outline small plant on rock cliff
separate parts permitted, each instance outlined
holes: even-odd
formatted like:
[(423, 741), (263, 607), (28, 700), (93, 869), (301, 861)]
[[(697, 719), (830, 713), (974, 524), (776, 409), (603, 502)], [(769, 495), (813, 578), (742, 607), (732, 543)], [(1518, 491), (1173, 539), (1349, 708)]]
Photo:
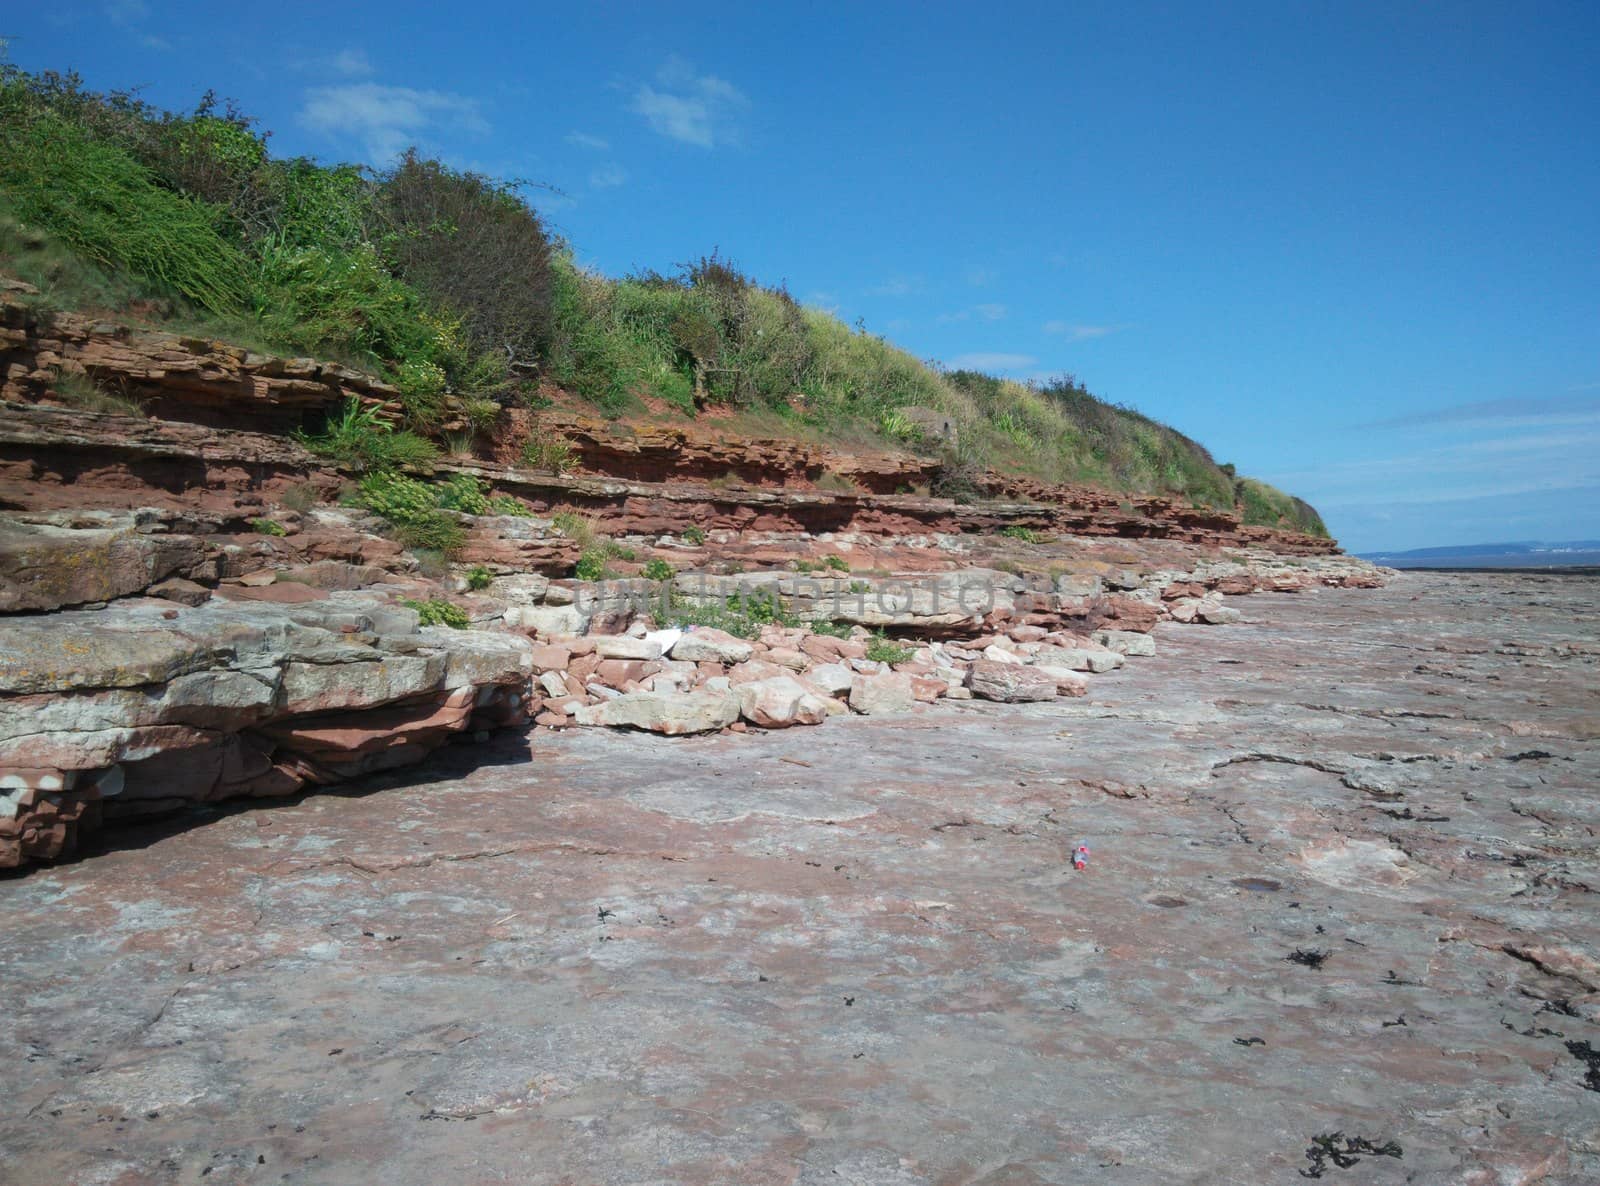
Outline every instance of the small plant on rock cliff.
[(126, 395), (109, 390), (87, 374), (56, 369), (50, 382), (50, 389), (58, 400), (82, 411), (125, 416), (144, 416), (144, 408), (140, 402)]
[(263, 517), (253, 519), (251, 523), (252, 529), (259, 534), (278, 537), (287, 535), (286, 527), (272, 519)]
[(698, 547), (705, 543), (706, 536), (704, 531), (696, 526), (692, 526), (681, 532), (681, 537), (685, 543)]
[(489, 498), (489, 514), (519, 517), (531, 517), (532, 513), (525, 504), (515, 497), (510, 495), (497, 495)]
[(642, 575), (645, 579), (658, 582), (670, 581), (677, 575), (670, 563), (659, 557), (655, 557), (646, 563), (642, 571)]
[(1041, 536), (1036, 530), (1022, 525), (1012, 525), (1001, 529), (1000, 534), (1005, 537), (1032, 544), (1040, 542)]
[(583, 552), (574, 568), (574, 575), (577, 579), (587, 581), (600, 581), (606, 579), (608, 572), (606, 561), (607, 557), (605, 549), (600, 547), (591, 547)]
[(480, 591), (490, 586), (494, 579), (494, 574), (486, 567), (480, 564), (474, 566), (467, 571), (465, 578), (468, 589), (472, 591)]
[(523, 450), (523, 460), (530, 467), (541, 470), (549, 470), (559, 475), (573, 468), (574, 452), (569, 442), (562, 438), (540, 432), (530, 437)]
[(419, 481), (390, 471), (369, 474), (362, 479), (355, 501), (385, 519), (394, 527), (396, 538), (408, 548), (434, 550), (449, 556), (459, 552), (465, 541), (465, 533), (454, 517), (440, 509), (436, 490)]
[(438, 449), (429, 441), (408, 431), (396, 432), (377, 406), (366, 406), (358, 399), (351, 396), (338, 411), (329, 417), (321, 434), (298, 434), (299, 442), (310, 451), (362, 472), (394, 468), (429, 469), (438, 458)]
[(554, 528), (564, 536), (579, 544), (581, 548), (586, 548), (596, 539), (596, 533), (592, 522), (576, 512), (568, 510), (554, 512), (551, 522)]
[(847, 573), (851, 570), (848, 562), (842, 557), (835, 555), (830, 555), (825, 558), (824, 563), (827, 568), (838, 571)]
[(452, 475), (436, 487), (436, 500), (439, 507), (473, 515), (485, 515), (490, 513), (491, 502), (475, 476), (457, 473)]
[(915, 655), (915, 649), (893, 643), (879, 631), (868, 644), (866, 650), (866, 659), (892, 666), (909, 661)]
[(436, 598), (425, 600), (404, 600), (402, 604), (418, 612), (420, 625), (425, 627), (440, 625), (456, 629), (467, 629), (470, 625), (470, 618), (464, 610), (448, 601)]

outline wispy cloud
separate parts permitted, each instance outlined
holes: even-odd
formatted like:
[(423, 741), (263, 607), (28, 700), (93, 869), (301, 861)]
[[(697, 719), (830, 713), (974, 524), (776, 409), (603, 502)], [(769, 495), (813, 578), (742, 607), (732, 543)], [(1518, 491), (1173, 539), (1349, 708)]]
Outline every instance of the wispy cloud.
[(628, 173), (621, 165), (610, 163), (593, 169), (588, 180), (591, 188), (598, 189), (613, 188), (623, 185), (628, 178)]
[(738, 143), (739, 135), (738, 120), (749, 104), (743, 93), (730, 83), (716, 76), (697, 74), (687, 61), (673, 54), (656, 74), (654, 83), (641, 83), (635, 90), (631, 110), (645, 118), (652, 129), (667, 138), (707, 149)]
[(975, 287), (986, 287), (994, 283), (999, 274), (992, 268), (980, 267), (972, 267), (966, 270), (965, 277), (967, 283)]
[(1115, 325), (1099, 325), (1075, 323), (1062, 320), (1050, 320), (1043, 324), (1042, 331), (1047, 334), (1064, 336), (1073, 341), (1091, 340), (1106, 337), (1126, 327)]
[(481, 134), (489, 130), (476, 99), (454, 93), (370, 83), (356, 83), (311, 89), (298, 116), (305, 126), (324, 135), (360, 144), (370, 163), (385, 164), (413, 144), (443, 129)]
[(1512, 421), (1530, 424), (1559, 421), (1566, 423), (1583, 422), (1600, 417), (1600, 398), (1589, 396), (1569, 396), (1544, 398), (1514, 398), (1458, 404), (1382, 420), (1359, 426), (1365, 428), (1402, 428)]
[(1009, 312), (1006, 305), (998, 303), (984, 303), (952, 313), (941, 314), (935, 319), (940, 323), (966, 322), (974, 319), (992, 322), (1004, 319)]
[(868, 288), (865, 293), (870, 296), (887, 297), (901, 297), (920, 294), (925, 289), (925, 282), (921, 276), (894, 275), (881, 283)]
[(608, 151), (610, 147), (609, 141), (597, 136), (575, 130), (565, 137), (566, 142), (575, 146), (592, 151)]
[(151, 33), (142, 27), (150, 14), (149, 5), (142, 0), (110, 0), (102, 6), (105, 17), (110, 24), (129, 33), (143, 48), (165, 51), (174, 48), (166, 38)]
[(1315, 468), (1268, 476), (1273, 484), (1296, 491), (1320, 507), (1370, 506), (1380, 502), (1402, 502), (1418, 505), (1456, 502), (1489, 497), (1510, 497), (1590, 487), (1597, 481), (1593, 459), (1600, 448), (1600, 425), (1588, 432), (1560, 431), (1513, 432), (1393, 454), (1324, 464)]
[(973, 352), (959, 355), (949, 360), (947, 364), (951, 369), (1008, 372), (1028, 369), (1034, 367), (1039, 362), (1036, 357), (1022, 354), (998, 352)]

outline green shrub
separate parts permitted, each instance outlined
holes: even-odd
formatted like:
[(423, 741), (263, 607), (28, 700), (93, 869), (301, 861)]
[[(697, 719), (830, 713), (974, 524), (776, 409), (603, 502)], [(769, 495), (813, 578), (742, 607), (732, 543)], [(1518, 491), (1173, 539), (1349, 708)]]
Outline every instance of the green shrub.
[(572, 468), (574, 456), (573, 448), (566, 439), (541, 432), (533, 433), (523, 449), (523, 461), (533, 469), (548, 470), (560, 475)]
[(576, 564), (574, 574), (577, 579), (588, 581), (600, 581), (606, 579), (608, 572), (606, 551), (602, 548), (590, 548), (583, 552)]
[(296, 438), (310, 451), (362, 472), (399, 468), (430, 469), (438, 458), (438, 449), (428, 440), (408, 431), (396, 432), (377, 406), (364, 406), (358, 398), (350, 397), (340, 409), (329, 417), (320, 433), (313, 434), (299, 433)]
[(488, 515), (491, 510), (491, 501), (474, 475), (457, 473), (450, 476), (433, 488), (438, 507), (473, 515)]
[(823, 560), (826, 567), (830, 569), (846, 573), (850, 571), (849, 563), (844, 558), (837, 555), (829, 555)]
[(282, 537), (287, 535), (287, 529), (281, 524), (269, 518), (262, 517), (251, 520), (251, 526), (256, 533), (269, 536)]
[(741, 638), (752, 639), (758, 637), (763, 626), (773, 624), (790, 627), (803, 624), (788, 609), (776, 593), (761, 591), (746, 596), (732, 595), (720, 601), (702, 602), (692, 600), (673, 590), (669, 600), (668, 624), (674, 626), (698, 625), (720, 629)]
[(469, 590), (480, 591), (488, 587), (493, 583), (494, 575), (488, 568), (480, 564), (471, 567), (464, 576)]
[(496, 495), (489, 499), (489, 514), (519, 517), (532, 517), (532, 513), (528, 507), (515, 496), (507, 495)]
[(157, 185), (149, 170), (130, 154), (49, 111), (32, 111), (16, 95), (18, 82), (0, 82), (0, 190), (19, 219), (48, 228), (78, 252), (101, 265), (140, 275), (216, 313), (233, 312), (249, 304), (249, 268), (243, 253), (218, 232), (218, 210)]
[(670, 581), (675, 578), (676, 573), (670, 563), (659, 557), (655, 557), (646, 563), (642, 571), (642, 576), (646, 579), (658, 582)]
[(531, 366), (550, 343), (554, 326), (554, 283), (551, 246), (538, 216), (516, 192), (516, 186), (469, 172), (458, 172), (435, 160), (422, 159), (413, 148), (380, 180), (375, 205), (384, 228), (383, 251), (397, 273), (440, 305), (460, 313), (463, 331), (473, 348)]
[(909, 661), (916, 653), (915, 648), (898, 645), (890, 641), (880, 631), (869, 642), (866, 649), (866, 659), (892, 666)]
[(1031, 544), (1041, 542), (1041, 536), (1036, 530), (1022, 525), (1011, 525), (1001, 529), (999, 534), (1005, 537)]
[(441, 625), (455, 629), (467, 629), (470, 625), (470, 617), (463, 609), (446, 600), (434, 598), (426, 600), (403, 599), (402, 604), (416, 611), (419, 616), (419, 625), (425, 627)]
[(853, 627), (851, 623), (842, 621), (812, 621), (807, 627), (814, 633), (844, 639), (851, 637)]
[(696, 526), (689, 526), (680, 535), (684, 542), (696, 547), (701, 546), (705, 543), (706, 536), (704, 530)]
[(416, 480), (391, 471), (370, 473), (360, 481), (357, 502), (389, 522), (394, 528), (396, 537), (406, 548), (436, 551), (447, 557), (457, 554), (465, 542), (465, 533), (454, 516), (440, 508), (436, 489)]

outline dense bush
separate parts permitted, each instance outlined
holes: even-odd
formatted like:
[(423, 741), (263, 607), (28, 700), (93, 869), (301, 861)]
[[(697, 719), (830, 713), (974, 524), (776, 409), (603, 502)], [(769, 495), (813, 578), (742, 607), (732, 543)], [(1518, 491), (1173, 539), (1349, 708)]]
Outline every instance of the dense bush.
[(464, 334), (478, 352), (489, 351), (511, 363), (532, 367), (552, 337), (554, 285), (551, 247), (539, 218), (510, 186), (474, 173), (454, 171), (439, 162), (421, 158), (413, 148), (379, 182), (376, 207), (383, 222), (383, 249), (395, 272), (438, 303), (459, 313)]

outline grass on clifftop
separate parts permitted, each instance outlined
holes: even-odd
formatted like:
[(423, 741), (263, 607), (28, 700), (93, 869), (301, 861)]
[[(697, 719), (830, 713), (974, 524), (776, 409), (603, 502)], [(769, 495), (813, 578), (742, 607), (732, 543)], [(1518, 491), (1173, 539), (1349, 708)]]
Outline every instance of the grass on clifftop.
[[(1101, 401), (1070, 376), (1034, 385), (924, 363), (877, 336), (796, 302), (782, 286), (761, 285), (713, 251), (664, 274), (650, 270), (616, 280), (582, 269), (521, 196), (518, 187), (409, 153), (386, 171), (274, 157), (250, 118), (207, 95), (190, 114), (166, 112), (125, 93), (92, 93), (73, 74), (27, 73), (0, 61), (0, 264), (42, 290), (41, 305), (122, 313), (270, 352), (310, 355), (375, 369), (400, 389), (410, 430), (436, 434), (447, 394), (471, 397), (474, 419), (492, 420), (498, 404), (536, 401), (539, 382), (553, 382), (613, 417), (637, 411), (649, 400), (691, 416), (717, 406), (737, 408), (796, 435), (917, 450), (943, 458), (935, 493), (962, 497), (986, 468), (1052, 481), (1089, 483), (1120, 491), (1170, 495), (1195, 507), (1238, 508), (1247, 522), (1326, 533), (1309, 506), (1258, 483), (1240, 483), (1199, 444), (1135, 411)], [(559, 471), (567, 462), (558, 444), (534, 444), (529, 463)], [(932, 419), (954, 425), (956, 445), (924, 427)], [(399, 435), (377, 447), (416, 447)]]

